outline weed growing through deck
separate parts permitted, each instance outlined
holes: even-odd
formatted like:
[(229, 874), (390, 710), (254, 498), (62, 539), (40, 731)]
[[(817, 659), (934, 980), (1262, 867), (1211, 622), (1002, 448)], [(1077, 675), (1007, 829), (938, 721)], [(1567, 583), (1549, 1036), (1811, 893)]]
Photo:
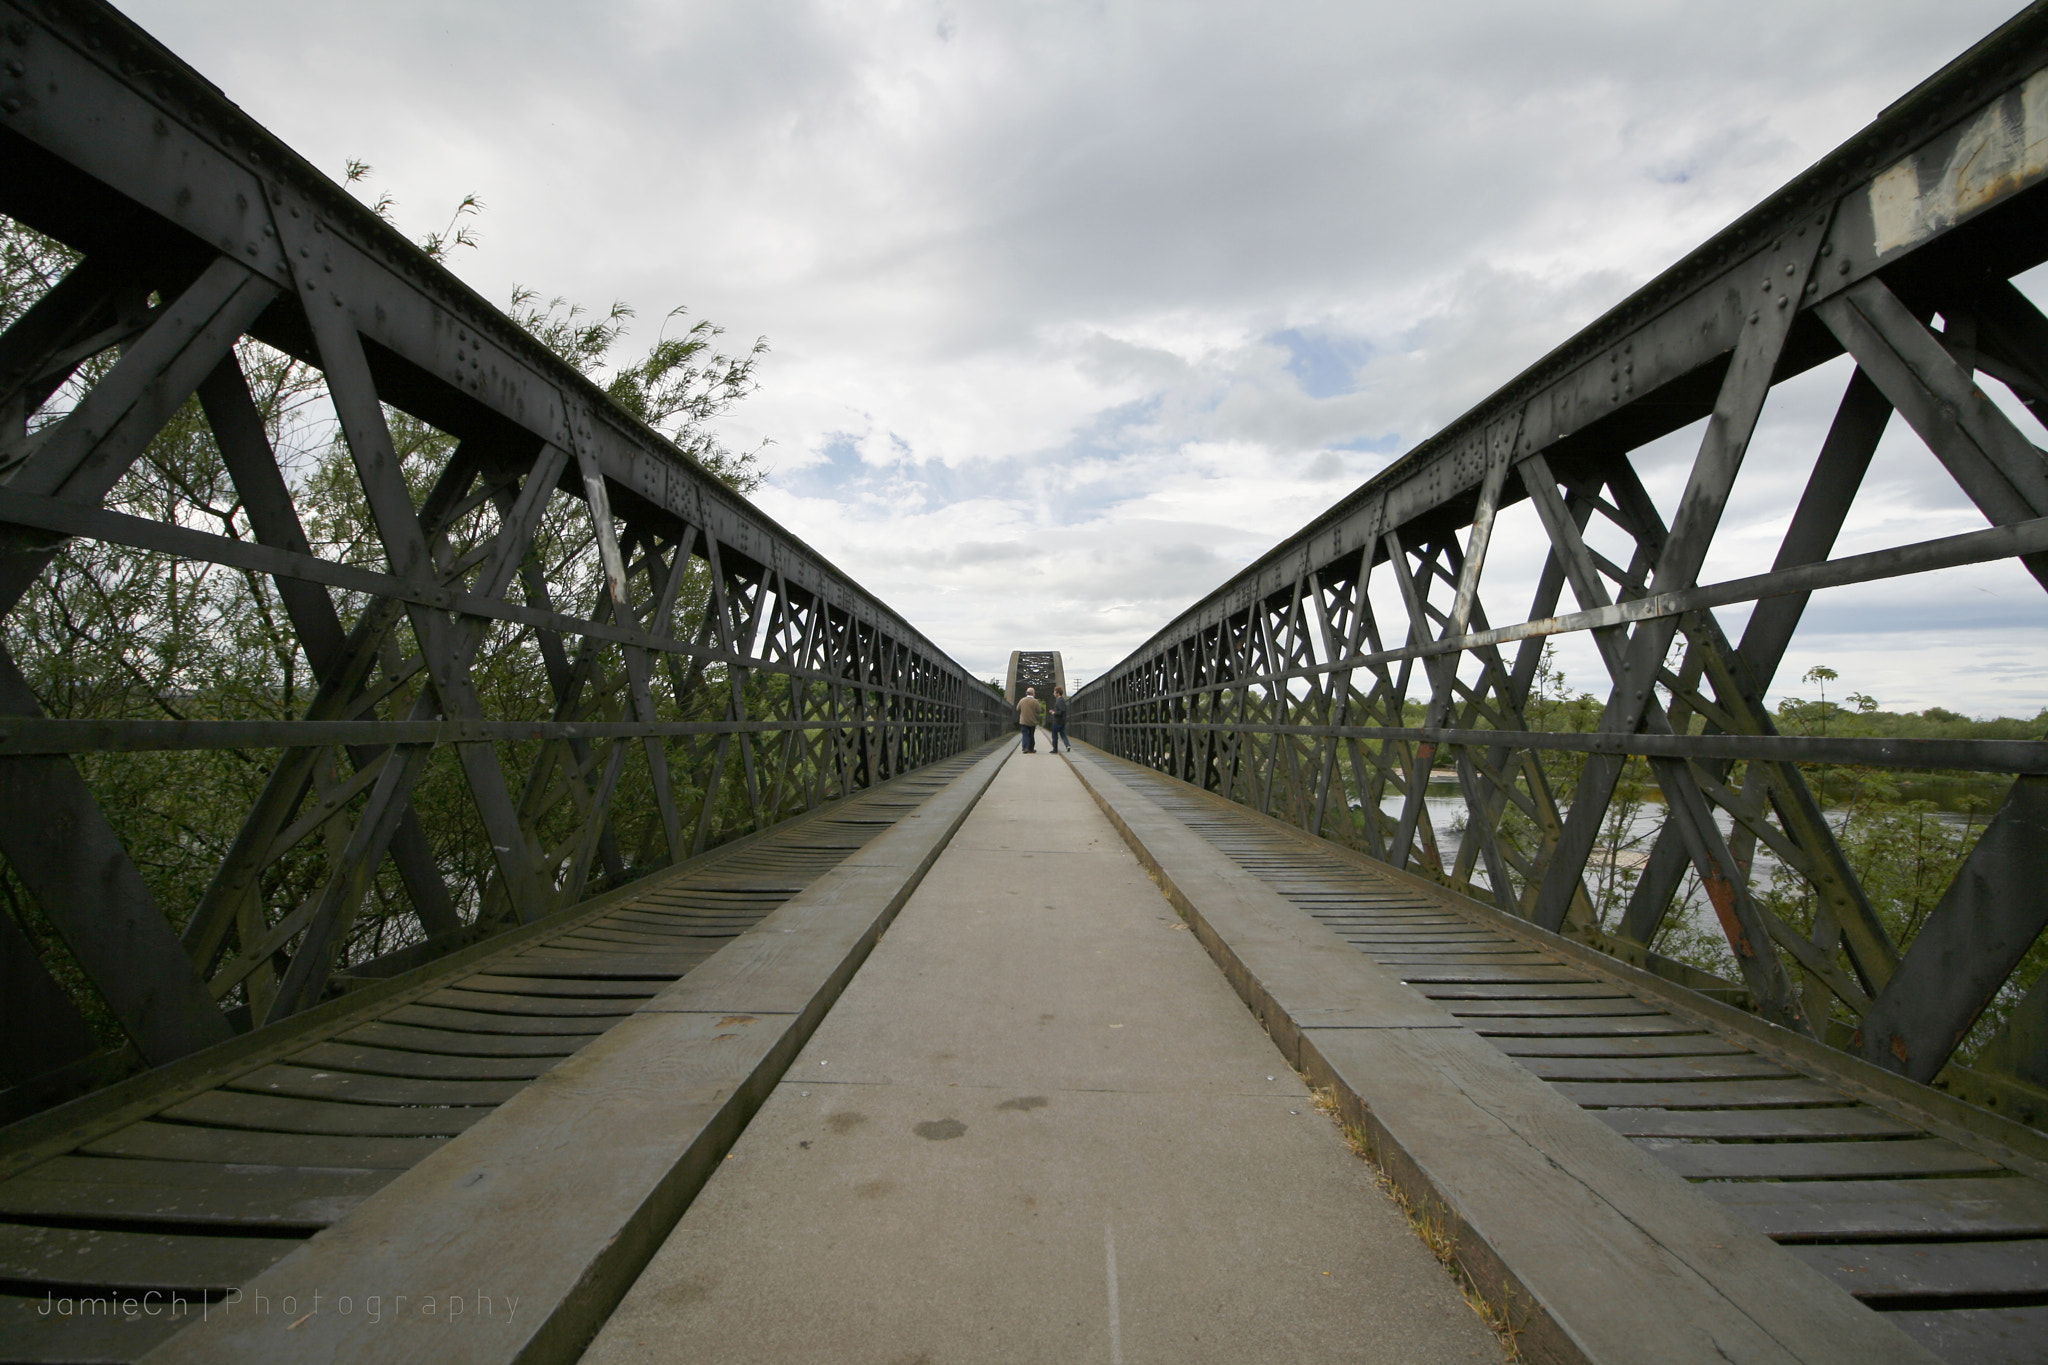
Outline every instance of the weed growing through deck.
[(1314, 1086), (1304, 1074), (1304, 1083), (1309, 1085), (1315, 1108), (1336, 1123), (1348, 1147), (1371, 1167), (1375, 1182), (1399, 1208), (1410, 1228), (1455, 1281), (1465, 1301), (1495, 1337), (1509, 1365), (1521, 1365), (1524, 1359), (1519, 1346), (1519, 1337), (1527, 1317), (1514, 1311), (1512, 1290), (1503, 1284), (1498, 1303), (1472, 1278), (1458, 1258), (1456, 1233), (1451, 1228), (1447, 1209), (1430, 1199), (1416, 1200), (1390, 1177), (1369, 1133), (1360, 1125), (1345, 1123), (1333, 1089)]

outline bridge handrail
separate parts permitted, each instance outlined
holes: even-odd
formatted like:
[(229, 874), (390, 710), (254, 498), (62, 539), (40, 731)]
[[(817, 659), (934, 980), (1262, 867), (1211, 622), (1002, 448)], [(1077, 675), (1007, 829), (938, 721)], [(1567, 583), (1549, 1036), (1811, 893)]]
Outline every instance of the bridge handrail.
[[(2011, 72), (2031, 73), (2048, 61), (2048, 5), (2036, 2), (1886, 108), (1879, 118), (1447, 425), (1424, 440), (1187, 608), (1080, 691), (1093, 691), (1119, 670), (1261, 598), (1290, 589), (1299, 564), (1326, 561), (1359, 544), (1366, 525), (1395, 524), (1463, 497), (1476, 497), (1488, 462), (1486, 447), (1504, 425), (1521, 428), (1524, 414), (1546, 408), (1559, 414), (1555, 427), (1516, 431), (1516, 455), (1545, 450), (1641, 398), (1607, 392), (1601, 355), (1645, 337), (1734, 274), (1767, 243), (1793, 230), (1807, 216), (1836, 208), (1869, 187), (1879, 173), (1905, 163), (1987, 105), (1986, 91), (2016, 88)], [(1799, 311), (1919, 252), (1966, 221), (1961, 218), (1880, 256), (1850, 262), (1848, 272), (1821, 282), (1827, 294), (1799, 301)], [(1661, 363), (1657, 378), (1636, 381), (1636, 396), (1729, 352), (1727, 337), (1702, 336)], [(1644, 429), (1643, 442), (1683, 427), (1701, 415), (1695, 410)], [(1780, 381), (1831, 357), (1798, 357), (1799, 369), (1778, 374)], [(1978, 206), (1978, 213), (2010, 198), (2018, 187)]]
[[(0, 398), (35, 420), (0, 448), (0, 616), (14, 612), (69, 537), (267, 579), (320, 692), (291, 720), (51, 718), (19, 670), (0, 665), (0, 851), (128, 1044), (99, 1051), (74, 988), (59, 987), (24, 936), (0, 924), (0, 948), (34, 1003), (32, 1035), (0, 1040), (7, 1054), (62, 1064), (11, 1089), (0, 1107), (18, 1113), (308, 1007), (355, 976), (389, 974), (578, 901), (597, 882), (631, 874), (611, 807), (628, 759), (646, 776), (650, 856), (672, 861), (981, 741), (1005, 723), (1002, 701), (885, 604), (659, 434), (277, 139), (154, 39), (102, 0), (0, 0), (0, 211), (83, 256), (0, 336)], [(71, 754), (204, 749), (277, 750), (200, 902), (169, 917)], [(382, 562), (350, 564), (314, 552), (239, 361), (247, 337), (319, 370), (337, 417)], [(234, 483), (249, 533), (230, 535), (101, 506), (127, 470), (195, 394)], [(413, 791), (433, 752), (453, 750), (474, 809), (474, 831), (456, 821), (435, 837), (483, 839), (488, 884), (451, 890)], [(531, 655), (535, 715), (486, 714), (471, 669), (493, 629)], [(343, 948), (386, 859), (396, 872), (400, 946), (371, 961)], [(533, 550), (550, 514), (574, 515), (580, 540), (562, 552), (583, 568), (593, 601), (555, 601)], [(452, 438), (423, 503), (408, 484), (384, 411), (405, 413)], [(296, 850), (317, 859), (312, 896), (271, 906), (265, 877)]]
[[(2010, 558), (2048, 584), (2048, 458), (1975, 383), (1989, 373), (2038, 418), (2048, 413), (2048, 321), (2009, 281), (2048, 255), (2048, 5), (2036, 3), (1919, 86), (1819, 163), (1186, 610), (1074, 696), (1073, 728), (1115, 754), (1167, 771), (1628, 959), (1687, 973), (1651, 951), (1694, 871), (1728, 938), (1736, 982), (1721, 982), (1773, 1021), (1838, 1043), (1887, 1068), (2048, 1125), (2048, 985), (2015, 977), (2044, 926), (2038, 887), (2048, 880), (2048, 742), (1787, 737), (1762, 702), (1813, 590)], [(1939, 905), (1908, 943), (1886, 928), (1797, 766), (1817, 762), (2020, 774)], [(1773, 567), (1764, 573), (1704, 586), (1698, 576), (1769, 391), (1847, 351), (1857, 367)], [(1850, 503), (1892, 413), (1901, 415), (1993, 525), (1987, 530), (1830, 559)], [(1647, 759), (1668, 804), (1661, 830), (1615, 917), (1592, 904), (1588, 880), (1618, 780), (1630, 755)], [(1525, 716), (1548, 636), (1590, 631), (1614, 690), (1598, 724), (1585, 734), (1533, 729)], [(1489, 624), (1478, 592), (1497, 515), (1530, 500), (1550, 551), (1526, 620)], [(1630, 461), (1631, 451), (1705, 418), (1700, 448), (1669, 526)], [(1432, 769), (1454, 761), (1469, 820), (1454, 861), (1442, 861), (1424, 798)], [(1760, 854), (1793, 869), (1818, 907), (1810, 931), (1787, 922), (1749, 884)], [(1983, 1011), (1996, 1006), (2006, 1020), (1965, 1069), (1951, 1059)], [(1578, 768), (1572, 793), (1553, 792), (1539, 755), (1563, 751)], [(1633, 542), (1632, 557), (1605, 558), (1588, 540), (1592, 520)], [(1712, 607), (1755, 603), (1739, 642), (1723, 634)], [(1377, 572), (1398, 606), (1376, 619), (1367, 584)], [(1407, 713), (1412, 678), (1426, 714)], [(1581, 609), (1559, 613), (1567, 583)]]

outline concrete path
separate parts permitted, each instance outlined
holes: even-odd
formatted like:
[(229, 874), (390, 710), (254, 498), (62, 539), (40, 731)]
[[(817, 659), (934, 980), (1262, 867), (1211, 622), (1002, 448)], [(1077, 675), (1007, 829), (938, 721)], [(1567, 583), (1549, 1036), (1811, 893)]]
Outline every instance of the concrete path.
[(584, 1358), (585, 1365), (661, 1362), (829, 1362), (834, 1365), (982, 1362), (1473, 1362), (1498, 1365), (1500, 1350), (1207, 958), (1059, 757), (1014, 756)]

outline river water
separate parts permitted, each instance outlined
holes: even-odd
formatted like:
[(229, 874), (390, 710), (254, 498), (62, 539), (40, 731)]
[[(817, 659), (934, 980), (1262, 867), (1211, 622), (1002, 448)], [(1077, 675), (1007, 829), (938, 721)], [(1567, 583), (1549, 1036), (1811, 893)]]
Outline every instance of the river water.
[[(1467, 803), (1455, 782), (1432, 781), (1425, 795), (1425, 803), (1445, 869), (1454, 868), (1467, 818)], [(1626, 835), (1621, 839), (1618, 861), (1622, 867), (1640, 866), (1647, 857), (1667, 812), (1661, 801), (1645, 801), (1630, 821)], [(1693, 928), (1720, 930), (1711, 906), (1696, 876), (1687, 876), (1680, 909)], [(1759, 844), (1754, 855), (1751, 886), (1768, 890), (1782, 864), (1765, 845)], [(1384, 799), (1381, 809), (1392, 818), (1399, 819), (1403, 800), (1397, 793)], [(1716, 807), (1714, 814), (1724, 838), (1731, 835), (1734, 817)], [(1473, 880), (1476, 886), (1491, 888), (1483, 859), (1474, 867)], [(1838, 829), (1849, 813), (1841, 807), (1824, 812), (1831, 826)], [(1959, 825), (1968, 817), (1953, 812), (1934, 812), (1936, 818)], [(1622, 906), (1612, 906), (1605, 913), (1608, 923), (1619, 917)], [(1596, 847), (1595, 862), (1603, 860), (1604, 850)]]

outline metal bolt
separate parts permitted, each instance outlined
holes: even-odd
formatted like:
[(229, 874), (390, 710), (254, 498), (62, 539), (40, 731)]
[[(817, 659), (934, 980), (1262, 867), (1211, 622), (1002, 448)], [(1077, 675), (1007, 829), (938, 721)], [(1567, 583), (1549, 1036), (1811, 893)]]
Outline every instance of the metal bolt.
[(1785, 308), (1789, 301), (1788, 297), (1781, 295), (1776, 300), (1776, 306), (1781, 309)]
[(13, 114), (19, 111), (23, 103), (17, 98), (9, 97), (0, 100), (0, 110), (8, 114)]
[(5, 65), (5, 69), (8, 75), (21, 78), (25, 73), (25, 66), (20, 60), (10, 59)]
[(1749, 323), (1753, 325), (1760, 321), (1760, 313), (1752, 312), (1749, 318)]
[(1839, 263), (1838, 272), (1842, 275), (1846, 276), (1850, 271), (1851, 267), (1851, 262), (1845, 258)]

